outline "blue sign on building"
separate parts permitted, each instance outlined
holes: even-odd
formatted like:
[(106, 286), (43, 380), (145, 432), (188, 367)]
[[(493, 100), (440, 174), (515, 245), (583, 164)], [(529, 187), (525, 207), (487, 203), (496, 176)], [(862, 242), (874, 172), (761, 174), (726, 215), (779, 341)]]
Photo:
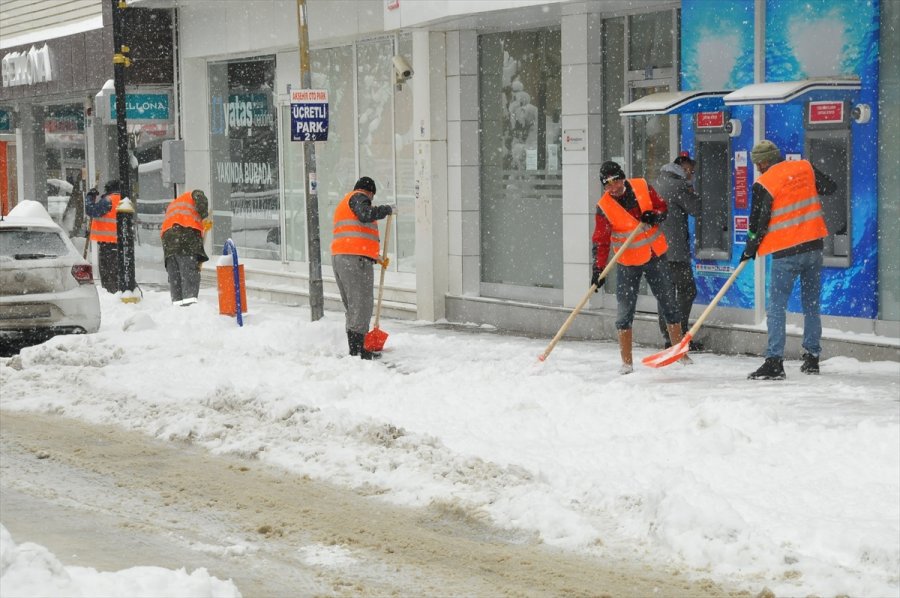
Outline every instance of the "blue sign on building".
[(327, 141), (328, 125), (328, 95), (326, 90), (296, 90), (291, 92), (291, 141)]
[[(165, 121), (170, 120), (169, 101), (169, 95), (165, 93), (140, 93), (136, 94), (126, 94), (126, 120), (142, 120)], [(117, 120), (116, 95), (110, 95), (110, 120)]]
[(11, 123), (11, 117), (9, 112), (5, 110), (0, 110), (0, 131), (4, 132), (8, 132), (12, 130)]

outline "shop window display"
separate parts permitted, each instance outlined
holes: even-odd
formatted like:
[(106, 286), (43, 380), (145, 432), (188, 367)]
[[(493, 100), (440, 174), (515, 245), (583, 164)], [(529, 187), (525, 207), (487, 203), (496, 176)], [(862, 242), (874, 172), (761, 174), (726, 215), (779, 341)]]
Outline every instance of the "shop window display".
[(281, 259), (281, 251), (277, 126), (276, 109), (273, 95), (275, 72), (274, 56), (208, 64), (211, 168), (211, 198), (214, 223), (214, 251), (220, 251), (225, 241), (231, 237), (243, 258)]
[(481, 238), (483, 283), (557, 289), (562, 289), (562, 206), (560, 33), (558, 28), (484, 35), (479, 38), (481, 127)]

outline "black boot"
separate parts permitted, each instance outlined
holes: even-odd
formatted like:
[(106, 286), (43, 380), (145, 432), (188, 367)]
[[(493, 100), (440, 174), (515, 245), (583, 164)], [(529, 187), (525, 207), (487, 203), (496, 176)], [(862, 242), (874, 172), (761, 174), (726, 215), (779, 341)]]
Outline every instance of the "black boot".
[(347, 330), (347, 334), (349, 349), (349, 354), (352, 356), (358, 356), (363, 348), (363, 341), (358, 334), (352, 331)]
[(803, 362), (800, 368), (801, 372), (812, 375), (817, 375), (820, 373), (819, 364), (819, 357), (805, 352), (802, 356)]
[(380, 353), (370, 352), (364, 348), (365, 338), (365, 334), (356, 332), (348, 331), (348, 341), (350, 348), (350, 355), (357, 355), (364, 360), (370, 360), (380, 358)]
[(787, 377), (783, 368), (783, 361), (781, 358), (767, 357), (763, 365), (754, 372), (748, 375), (748, 379), (759, 380), (782, 380)]

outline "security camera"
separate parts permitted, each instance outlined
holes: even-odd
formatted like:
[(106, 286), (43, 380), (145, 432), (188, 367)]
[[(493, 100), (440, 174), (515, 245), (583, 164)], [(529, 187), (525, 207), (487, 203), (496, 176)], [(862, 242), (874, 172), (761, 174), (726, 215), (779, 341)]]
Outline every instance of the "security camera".
[(398, 55), (392, 59), (395, 76), (395, 82), (399, 89), (403, 82), (407, 82), (414, 74), (412, 68), (406, 60), (402, 56)]

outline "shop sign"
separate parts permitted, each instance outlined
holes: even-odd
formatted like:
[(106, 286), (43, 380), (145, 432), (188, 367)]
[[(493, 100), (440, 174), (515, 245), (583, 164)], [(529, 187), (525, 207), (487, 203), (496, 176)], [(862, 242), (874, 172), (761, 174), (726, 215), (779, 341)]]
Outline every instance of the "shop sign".
[(713, 112), (698, 112), (696, 116), (696, 123), (697, 128), (705, 129), (712, 128), (720, 128), (724, 127), (725, 121), (724, 112), (720, 111)]
[(844, 103), (841, 101), (813, 101), (809, 103), (809, 110), (808, 119), (811, 124), (844, 123)]
[[(126, 94), (126, 119), (130, 121), (138, 120), (147, 121), (166, 121), (170, 120), (169, 111), (169, 95), (165, 93), (139, 93), (137, 94)], [(110, 104), (110, 118), (113, 122), (117, 119), (116, 96), (112, 94), (109, 98)]]
[(567, 151), (581, 151), (585, 149), (586, 129), (568, 129), (563, 132), (563, 149)]
[(328, 90), (305, 90), (292, 90), (291, 95), (291, 141), (327, 141), (328, 125)]
[(33, 46), (26, 52), (12, 52), (4, 55), (0, 64), (0, 70), (2, 70), (2, 87), (9, 87), (53, 81), (53, 73), (49, 48), (45, 45), (38, 49)]
[(741, 216), (734, 216), (734, 224), (733, 228), (734, 232), (734, 244), (746, 244), (749, 227), (749, 216), (743, 215)]
[(737, 151), (735, 154), (734, 190), (735, 194), (735, 209), (747, 209), (748, 205), (748, 159), (747, 151)]
[(8, 132), (12, 130), (12, 121), (10, 112), (5, 110), (0, 110), (0, 132)]

